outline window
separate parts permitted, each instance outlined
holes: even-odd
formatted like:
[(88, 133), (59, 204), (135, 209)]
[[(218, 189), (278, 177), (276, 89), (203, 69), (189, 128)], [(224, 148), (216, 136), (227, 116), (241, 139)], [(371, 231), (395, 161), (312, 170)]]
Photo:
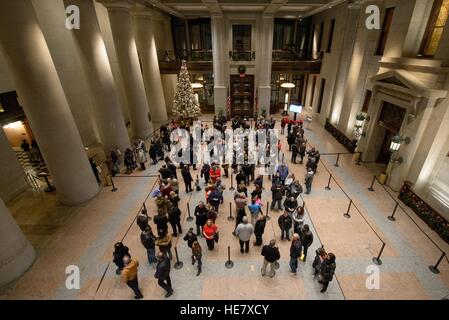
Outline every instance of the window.
[(190, 40), (192, 50), (212, 50), (211, 30), (210, 19), (198, 19), (189, 21)]
[(318, 106), (317, 113), (321, 113), (323, 99), (325, 86), (325, 82), (326, 82), (324, 78), (322, 78), (321, 81), (321, 83), (319, 95)]
[(312, 87), (311, 91), (312, 89), (311, 94), (311, 100), (310, 107), (311, 105), (313, 109), (314, 92), (315, 94), (316, 78), (318, 77), (314, 76), (313, 77)]
[(335, 19), (332, 19), (331, 22), (329, 33), (328, 41), (327, 45), (327, 49), (326, 52), (329, 53), (331, 52), (332, 47), (333, 37), (335, 26)]
[(364, 102), (361, 111), (366, 113), (368, 110), (372, 94), (372, 91), (368, 90), (366, 90)]
[(376, 52), (376, 55), (383, 55), (386, 43), (390, 29), (394, 12), (394, 7), (390, 8), (387, 8), (386, 11), (384, 19), (380, 36)]
[(432, 9), (431, 13), (424, 36), (419, 52), (419, 56), (433, 57), (439, 45), (443, 31), (449, 15), (449, 0), (435, 0)]
[(324, 22), (322, 22), (320, 26), (320, 31), (319, 36), (318, 43), (317, 47), (319, 52), (320, 51), (321, 52), (322, 50), (321, 45), (322, 47), (322, 42), (324, 27)]
[(295, 21), (294, 20), (280, 19), (275, 19), (274, 25), (273, 42), (273, 50), (288, 50), (292, 48), (293, 44), (294, 25)]
[(251, 30), (252, 26), (250, 25), (234, 25), (232, 26), (233, 36), (233, 51), (242, 52), (250, 52), (251, 50)]

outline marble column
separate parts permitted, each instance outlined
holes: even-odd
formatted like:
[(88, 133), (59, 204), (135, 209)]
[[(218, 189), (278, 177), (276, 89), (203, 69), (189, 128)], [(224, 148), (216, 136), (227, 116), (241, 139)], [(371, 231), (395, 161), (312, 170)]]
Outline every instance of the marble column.
[(260, 50), (260, 56), (257, 60), (259, 73), (258, 74), (258, 93), (259, 114), (262, 109), (267, 110), (267, 115), (269, 115), (270, 104), (271, 98), (271, 78), (272, 56), (273, 40), (274, 20), (274, 16), (270, 15), (263, 15), (261, 21), (261, 41), (259, 46)]
[(56, 188), (58, 197), (61, 203), (67, 205), (75, 205), (83, 203), (92, 198), (98, 193), (99, 188), (89, 163), (77, 128), (60, 82), (51, 56), (38, 22), (32, 5), (29, 0), (19, 1), (1, 1), (0, 6), (0, 43), (7, 61), (21, 102), (26, 115), (37, 141)]
[(227, 91), (225, 75), (226, 75), (225, 69), (228, 64), (224, 54), (224, 47), (223, 47), (225, 43), (224, 36), (225, 31), (224, 26), (224, 19), (222, 15), (212, 15), (211, 20), (212, 42), (213, 65), (214, 79), (214, 99), (215, 113), (218, 113), (218, 109), (226, 109), (226, 102), (228, 93)]
[(129, 11), (133, 4), (128, 1), (117, 1), (103, 0), (99, 2), (104, 4), (108, 10), (114, 44), (116, 50), (119, 67), (124, 81), (125, 93), (128, 103), (134, 138), (147, 138), (151, 133), (151, 128), (150, 115), (141, 71), (139, 61), (136, 45), (132, 30), (132, 23)]
[(105, 46), (100, 30), (93, 2), (90, 0), (64, 0), (65, 5), (77, 5), (80, 9), (80, 29), (73, 29), (71, 32), (77, 45), (79, 53), (93, 99), (95, 104), (94, 112), (105, 154), (109, 154), (111, 150), (119, 149), (123, 151), (131, 146), (114, 81)]
[(138, 50), (143, 72), (143, 77), (145, 89), (152, 121), (157, 122), (163, 122), (167, 121), (167, 112), (160, 72), (151, 18), (152, 14), (146, 7), (136, 7), (131, 10), (135, 29), (136, 42), (137, 50)]
[(0, 288), (21, 276), (32, 264), (35, 258), (35, 251), (28, 241), (5, 205), (2, 199), (0, 199)]

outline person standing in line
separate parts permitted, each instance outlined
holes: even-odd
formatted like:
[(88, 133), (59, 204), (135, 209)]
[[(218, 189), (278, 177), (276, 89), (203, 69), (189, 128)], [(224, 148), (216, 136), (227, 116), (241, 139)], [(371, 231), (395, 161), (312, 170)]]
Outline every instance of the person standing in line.
[(292, 226), (292, 219), (288, 212), (286, 211), (284, 211), (282, 215), (279, 216), (278, 221), (279, 226), (281, 230), (281, 240), (285, 240), (284, 239), (285, 236), (287, 240), (290, 241), (290, 230)]
[(250, 212), (251, 219), (251, 223), (254, 227), (255, 225), (257, 220), (260, 212), (261, 212), (261, 204), (256, 201), (258, 199), (256, 198), (252, 198), (251, 203), (252, 204), (248, 205), (248, 208)]
[(307, 257), (308, 248), (310, 247), (314, 240), (312, 232), (311, 232), (308, 224), (305, 224), (300, 230), (300, 237), (301, 243), (303, 247), (303, 256), (304, 254), (303, 262), (305, 262)]
[(197, 241), (197, 236), (194, 234), (193, 229), (194, 228), (189, 228), (188, 232), (187, 233), (184, 238), (184, 241), (187, 241), (187, 244), (189, 248), (192, 248), (193, 243), (196, 241)]
[(299, 148), (297, 144), (295, 143), (293, 144), (292, 145), (292, 151), (291, 149), (292, 153), (291, 162), (294, 164), (296, 164), (296, 160), (299, 153)]
[(201, 274), (202, 270), (202, 249), (198, 241), (194, 241), (192, 244), (192, 265), (194, 265), (196, 261), (197, 263), (197, 276), (199, 276)]
[(117, 267), (116, 274), (121, 274), (122, 271), (124, 267), (123, 259), (126, 255), (130, 257), (129, 250), (130, 249), (121, 242), (114, 243), (113, 261), (116, 265)]
[(168, 232), (168, 218), (166, 213), (162, 210), (158, 210), (158, 214), (154, 216), (153, 221), (156, 224), (157, 228), (157, 232), (159, 236)]
[(202, 167), (200, 171), (200, 176), (203, 177), (204, 177), (205, 183), (206, 186), (210, 178), (210, 172), (211, 168), (209, 164), (205, 163)]
[(277, 240), (274, 239), (270, 240), (269, 245), (265, 245), (262, 249), (261, 254), (264, 258), (263, 265), (261, 271), (262, 276), (266, 276), (266, 270), (268, 265), (270, 266), (270, 270), (268, 274), (271, 278), (275, 276), (275, 265), (276, 261), (280, 259), (280, 254), (279, 250), (276, 246), (276, 241)]
[(323, 293), (327, 290), (330, 280), (331, 282), (335, 273), (336, 265), (335, 261), (336, 259), (335, 255), (332, 253), (328, 253), (325, 258), (321, 265), (320, 270), (320, 276), (321, 280), (318, 282), (324, 285), (320, 292)]
[(205, 237), (207, 245), (209, 250), (213, 250), (214, 248), (215, 243), (218, 239), (218, 234), (217, 236), (218, 228), (211, 219), (208, 219), (206, 223), (203, 228), (203, 236)]
[(170, 297), (173, 293), (174, 291), (172, 287), (170, 276), (170, 261), (164, 253), (160, 252), (159, 252), (157, 256), (158, 263), (157, 264), (156, 269), (155, 276), (158, 280), (158, 285), (163, 288), (166, 292), (165, 296), (166, 298)]
[(296, 233), (301, 234), (301, 230), (304, 224), (304, 203), (303, 205), (299, 207), (295, 210), (291, 214), (293, 222), (293, 227), (294, 233)]
[(147, 256), (149, 264), (151, 265), (153, 263), (157, 262), (155, 254), (155, 242), (157, 238), (154, 235), (150, 226), (148, 226), (147, 229), (143, 230), (140, 237), (142, 245), (144, 246), (147, 252)]
[(249, 244), (251, 237), (251, 236), (254, 232), (254, 229), (252, 225), (248, 223), (248, 221), (247, 216), (243, 217), (242, 221), (237, 227), (235, 231), (236, 236), (238, 236), (240, 245), (240, 251), (243, 255), (244, 251), (244, 246), (245, 248), (245, 252), (248, 253), (249, 251)]
[(172, 236), (177, 237), (179, 232), (180, 236), (182, 234), (181, 219), (181, 211), (177, 206), (173, 206), (169, 211), (168, 215), (168, 219), (172, 227), (173, 231), (173, 232)]
[(309, 170), (306, 175), (305, 178), (305, 182), (306, 190), (305, 194), (310, 194), (311, 192), (312, 185), (314, 174), (315, 173), (311, 170)]
[(208, 211), (206, 207), (202, 201), (200, 201), (198, 205), (196, 207), (194, 212), (196, 228), (197, 228), (197, 236), (201, 236), (203, 226), (206, 224), (207, 220), (207, 215)]
[(300, 236), (296, 233), (292, 236), (292, 240), (290, 250), (290, 263), (289, 263), (292, 275), (296, 275), (298, 266), (298, 259), (301, 257), (302, 253), (302, 245), (300, 240)]
[(136, 151), (137, 155), (137, 161), (139, 162), (140, 166), (140, 170), (143, 171), (146, 169), (145, 165), (146, 159), (144, 151), (140, 148), (139, 147)]
[(272, 195), (272, 202), (270, 208), (272, 211), (275, 207), (276, 203), (279, 210), (283, 210), (282, 203), (283, 196), (284, 192), (284, 188), (281, 183), (282, 182), (277, 182), (271, 187)]
[(186, 190), (186, 193), (192, 192), (193, 191), (192, 186), (193, 179), (190, 172), (189, 167), (188, 165), (184, 165), (182, 168), (181, 172), (184, 182)]
[(305, 156), (306, 152), (306, 141), (305, 141), (301, 142), (301, 143), (299, 147), (299, 151), (298, 151), (300, 158), (300, 164), (303, 164), (303, 160)]
[(138, 275), (138, 268), (139, 264), (137, 260), (133, 259), (132, 260), (129, 256), (125, 256), (123, 257), (123, 261), (124, 267), (121, 276), (123, 280), (133, 291), (135, 295), (134, 299), (142, 299), (143, 295), (139, 289), (138, 280), (137, 273)]
[(164, 254), (171, 260), (172, 260), (172, 251), (171, 253), (172, 241), (171, 243), (172, 238), (170, 234), (168, 232), (164, 234), (161, 234), (156, 241), (156, 245), (159, 247), (159, 251)]
[(320, 272), (322, 262), (323, 262), (326, 257), (327, 254), (322, 246), (315, 251), (316, 255), (312, 264), (313, 270), (314, 268), (314, 272), (313, 274), (314, 278), (318, 276)]
[(114, 169), (113, 170), (112, 175), (115, 176), (115, 175), (120, 173), (120, 162), (117, 153), (113, 150), (112, 149), (110, 156), (113, 166)]
[(281, 165), (277, 168), (276, 172), (279, 173), (279, 178), (282, 185), (285, 186), (285, 182), (289, 174), (289, 172), (288, 168), (285, 163), (281, 163)]
[(256, 239), (256, 240), (254, 243), (255, 246), (261, 246), (262, 244), (263, 239), (262, 238), (266, 224), (266, 219), (264, 215), (260, 215), (256, 223), (255, 222), (254, 232)]

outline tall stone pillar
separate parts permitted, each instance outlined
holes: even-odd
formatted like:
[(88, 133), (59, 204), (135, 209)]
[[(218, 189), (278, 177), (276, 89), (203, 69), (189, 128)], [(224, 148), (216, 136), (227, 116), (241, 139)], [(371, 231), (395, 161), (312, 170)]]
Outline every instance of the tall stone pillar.
[(100, 30), (93, 2), (90, 0), (64, 0), (65, 5), (77, 5), (80, 9), (80, 29), (74, 29), (71, 31), (76, 42), (89, 86), (95, 105), (94, 112), (102, 143), (106, 154), (109, 154), (111, 150), (119, 149), (123, 151), (131, 146), (115, 85), (104, 42)]
[(89, 163), (78, 131), (64, 93), (48, 48), (38, 22), (30, 0), (23, 0), (19, 1), (0, 1), (0, 43), (10, 68), (15, 85), (26, 115), (37, 141), (56, 188), (59, 199), (64, 205), (75, 205), (85, 202), (98, 194), (99, 188)]
[(138, 50), (143, 72), (143, 77), (145, 89), (152, 121), (159, 122), (163, 122), (167, 121), (167, 115), (166, 106), (162, 84), (158, 60), (155, 41), (153, 33), (153, 28), (151, 19), (152, 14), (146, 7), (135, 7), (130, 11), (134, 21), (137, 51)]
[(0, 287), (1, 287), (11, 282), (23, 274), (32, 264), (35, 258), (35, 251), (28, 241), (5, 205), (2, 199), (0, 199)]
[(125, 93), (128, 103), (134, 138), (147, 138), (151, 133), (151, 124), (149, 118), (149, 110), (141, 71), (139, 61), (136, 45), (132, 30), (131, 17), (128, 10), (132, 7), (132, 2), (126, 1), (103, 0), (99, 1), (107, 7), (115, 47), (117, 55), (118, 62), (124, 82)]
[(226, 59), (225, 61), (224, 48), (225, 43), (224, 36), (225, 31), (224, 28), (224, 19), (222, 15), (212, 15), (211, 20), (212, 41), (212, 45), (214, 81), (214, 99), (215, 113), (218, 113), (219, 109), (226, 109), (226, 102), (228, 94), (226, 84), (227, 82), (225, 78), (226, 74), (225, 69), (228, 64)]
[(260, 56), (257, 60), (258, 65), (257, 69), (259, 70), (258, 77), (258, 97), (259, 111), (264, 108), (269, 116), (270, 103), (271, 99), (271, 79), (272, 57), (273, 40), (274, 20), (274, 15), (263, 15), (261, 21), (261, 41), (259, 47), (260, 48), (259, 53)]

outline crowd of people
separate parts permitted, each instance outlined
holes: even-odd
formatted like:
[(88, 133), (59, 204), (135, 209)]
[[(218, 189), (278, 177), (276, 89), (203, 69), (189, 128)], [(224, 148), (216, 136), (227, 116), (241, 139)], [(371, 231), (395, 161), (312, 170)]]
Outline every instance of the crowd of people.
[[(229, 167), (231, 166), (236, 184), (234, 195), (235, 223), (233, 234), (238, 240), (241, 254), (250, 252), (250, 242), (254, 235), (253, 247), (262, 247), (263, 263), (261, 269), (262, 276), (274, 277), (281, 258), (276, 239), (271, 239), (265, 246), (263, 237), (268, 218), (263, 213), (264, 201), (271, 202), (270, 209), (281, 211), (277, 219), (281, 241), (290, 241), (289, 267), (292, 275), (297, 275), (299, 261), (306, 262), (308, 251), (314, 240), (313, 234), (305, 220), (305, 203), (302, 199), (303, 187), (281, 157), (263, 152), (262, 156), (267, 156), (270, 161), (264, 166), (272, 169), (267, 176), (271, 183), (271, 188), (264, 188), (264, 175), (255, 173), (260, 162), (249, 161), (255, 152), (249, 148), (248, 137), (244, 137), (233, 150), (233, 160), (231, 164), (217, 161), (204, 162), (198, 170), (196, 180), (192, 177), (191, 164), (196, 171), (196, 164), (180, 162), (177, 166), (165, 153), (176, 147), (170, 139), (171, 132), (179, 127), (175, 122), (161, 126), (160, 133), (152, 138), (148, 152), (143, 141), (137, 141), (134, 149), (125, 151), (125, 164), (127, 171), (137, 169), (137, 162), (141, 165), (140, 169), (145, 171), (146, 152), (155, 164), (163, 160), (159, 173), (159, 185), (152, 193), (158, 211), (152, 217), (156, 233), (152, 228), (147, 210), (143, 208), (136, 221), (141, 231), (140, 240), (147, 253), (148, 264), (156, 266), (155, 277), (160, 285), (166, 292), (165, 297), (171, 296), (173, 292), (170, 276), (173, 237), (183, 235), (180, 205), (180, 194), (177, 170), (180, 169), (185, 186), (186, 194), (193, 192), (204, 192), (204, 201), (199, 201), (194, 210), (195, 228), (190, 228), (183, 238), (191, 252), (192, 264), (197, 266), (197, 276), (201, 275), (203, 267), (201, 237), (211, 252), (221, 239), (217, 219), (224, 200), (223, 192), (227, 189), (222, 178), (230, 177)], [(282, 133), (287, 125), (287, 141), (292, 154), (291, 163), (296, 166), (298, 154), (302, 165), (307, 156), (304, 184), (306, 195), (311, 192), (313, 178), (316, 173), (320, 157), (319, 151), (314, 148), (307, 150), (307, 143), (301, 121), (293, 122), (284, 118), (281, 123)], [(143, 297), (139, 288), (137, 276), (138, 261), (131, 257), (129, 250), (121, 241), (114, 245), (113, 261), (117, 267), (117, 272), (134, 292), (136, 300)], [(316, 277), (323, 286), (321, 292), (325, 292), (334, 275), (336, 266), (334, 253), (327, 253), (323, 247), (317, 249), (312, 266)], [(224, 159), (227, 120), (222, 117), (214, 117), (213, 127), (222, 133), (223, 150), (215, 149), (210, 150), (211, 159)], [(276, 120), (258, 117), (254, 123), (255, 129), (274, 129)], [(277, 151), (282, 152), (281, 140), (271, 130), (267, 130), (266, 143), (271, 151), (270, 144), (277, 140)], [(232, 129), (247, 129), (251, 127), (243, 118), (234, 118), (231, 122)], [(113, 150), (110, 155), (116, 174), (120, 170), (117, 153)], [(201, 126), (202, 142), (210, 143), (214, 138), (205, 134), (209, 128)], [(271, 190), (271, 199), (262, 199), (263, 190)], [(130, 165), (126, 160), (128, 155)], [(243, 158), (242, 162), (235, 161)], [(256, 141), (256, 145), (262, 141)]]

